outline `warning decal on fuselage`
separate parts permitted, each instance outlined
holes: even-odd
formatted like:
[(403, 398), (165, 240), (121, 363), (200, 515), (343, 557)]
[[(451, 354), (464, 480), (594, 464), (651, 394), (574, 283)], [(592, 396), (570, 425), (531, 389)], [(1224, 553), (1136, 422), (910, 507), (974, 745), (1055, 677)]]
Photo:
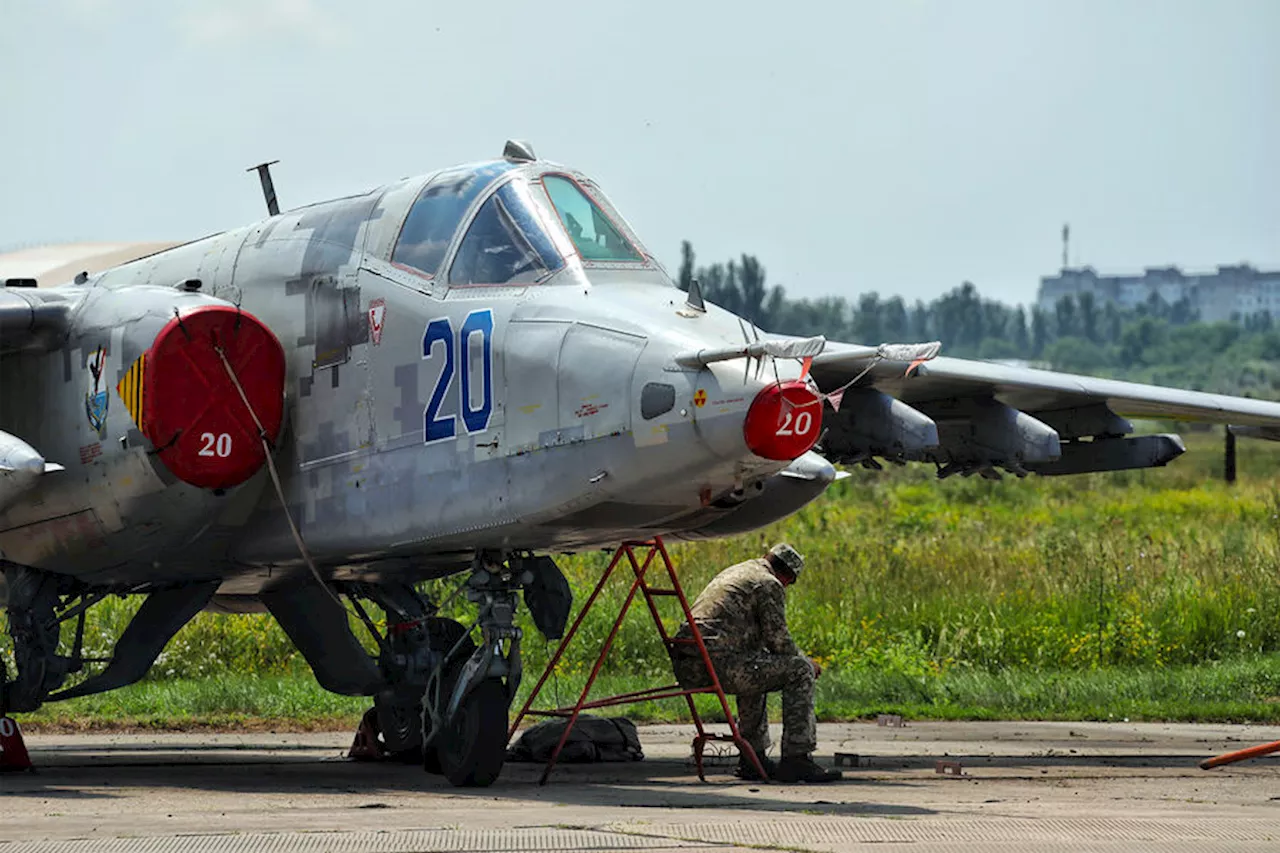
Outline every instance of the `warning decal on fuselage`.
[(126, 408), (141, 430), (143, 424), (144, 402), (144, 385), (146, 353), (137, 359), (117, 385), (116, 389)]

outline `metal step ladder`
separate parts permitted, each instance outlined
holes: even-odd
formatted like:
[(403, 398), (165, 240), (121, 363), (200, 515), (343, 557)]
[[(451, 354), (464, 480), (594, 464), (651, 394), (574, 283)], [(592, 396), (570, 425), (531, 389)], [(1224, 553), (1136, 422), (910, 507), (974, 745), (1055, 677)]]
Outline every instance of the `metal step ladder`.
[[(569, 721), (549, 759), (538, 784), (546, 783), (577, 720), (583, 711), (660, 699), (684, 697), (697, 730), (692, 749), (699, 779), (705, 782), (704, 753), (707, 742), (732, 742), (754, 766), (760, 778), (768, 778), (763, 765), (752, 747), (742, 736), (699, 629), (692, 617), (690, 605), (661, 536), (645, 541), (630, 541), (622, 543), (558, 647), (507, 733), (509, 742), (526, 716), (566, 717)], [(710, 679), (709, 686), (689, 688), (674, 684), (588, 701), (588, 697), (637, 593), (642, 593), (662, 642), (669, 653), (680, 647), (696, 646)], [(575, 705), (542, 710), (533, 710), (533, 705), (607, 583), (624, 559), (632, 569), (634, 579)], [(696, 707), (694, 695), (711, 693), (717, 697), (729, 728), (729, 734), (717, 734), (708, 731)], [(674, 597), (679, 603), (684, 621), (691, 627), (691, 638), (679, 638), (668, 635), (657, 600)], [(655, 587), (647, 579), (655, 562), (660, 563), (666, 574), (667, 587)]]

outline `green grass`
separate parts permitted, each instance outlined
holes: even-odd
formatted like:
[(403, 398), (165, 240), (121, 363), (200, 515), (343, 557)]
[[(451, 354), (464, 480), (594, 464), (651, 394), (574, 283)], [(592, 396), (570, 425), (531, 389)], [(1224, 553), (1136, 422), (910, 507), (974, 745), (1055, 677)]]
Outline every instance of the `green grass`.
[[(915, 716), (1137, 716), (1194, 719), (1275, 719), (1275, 669), (1280, 663), (1280, 444), (1240, 442), (1241, 481), (1233, 487), (1219, 481), (1221, 437), (1191, 435), (1192, 451), (1167, 469), (1059, 478), (937, 480), (923, 465), (879, 473), (859, 470), (801, 513), (769, 529), (734, 539), (672, 547), (685, 587), (695, 594), (721, 567), (759, 553), (773, 541), (788, 539), (809, 558), (804, 578), (789, 593), (789, 621), (800, 645), (829, 666), (819, 694), (823, 713), (844, 717), (894, 709)], [(146, 682), (132, 689), (50, 709), (96, 719), (226, 714), (277, 719), (346, 719), (364, 705), (320, 692), (285, 636), (268, 617), (201, 615), (174, 638)], [(643, 687), (669, 676), (666, 658), (641, 607), (624, 624), (606, 673), (616, 683)], [(583, 675), (626, 589), (617, 582), (585, 624), (581, 641), (559, 670), (565, 686)], [(102, 654), (133, 612), (137, 602), (113, 599), (90, 612), (89, 655)], [(560, 560), (581, 601), (610, 555), (593, 552)], [(527, 672), (536, 677), (552, 648), (526, 623)], [(433, 583), (441, 597), (457, 581)]]
[(215, 678), (189, 679), (149, 679), (124, 689), (46, 705), (35, 714), (23, 716), (24, 726), (35, 729), (62, 729), (69, 730), (114, 728), (171, 729), (217, 728), (235, 731), (245, 729), (320, 730), (354, 728), (370, 701), (362, 697), (338, 696), (322, 689), (308, 672), (289, 675), (257, 676), (225, 674)]
[[(1069, 671), (952, 669), (937, 675), (915, 676), (864, 668), (825, 673), (818, 683), (817, 712), (822, 721), (865, 719), (880, 713), (898, 713), (912, 719), (1017, 719), (1170, 720), (1280, 723), (1280, 661), (1272, 656), (1248, 656), (1217, 664), (1160, 668), (1128, 667)], [(369, 702), (361, 697), (340, 697), (322, 690), (308, 674), (281, 676), (227, 676), (216, 679), (150, 681), (107, 694), (48, 705), (23, 721), (30, 730), (145, 729), (223, 729), (233, 731), (354, 729)], [(687, 711), (681, 699), (639, 704), (604, 713), (622, 713), (638, 721), (659, 722), (687, 721)], [(659, 685), (649, 676), (606, 675), (598, 681), (590, 696), (597, 698)], [(580, 676), (560, 678), (546, 687), (538, 708), (573, 704), (585, 680)], [(699, 696), (698, 707), (708, 720), (723, 719), (715, 699)], [(517, 704), (526, 698), (532, 683), (525, 682)]]

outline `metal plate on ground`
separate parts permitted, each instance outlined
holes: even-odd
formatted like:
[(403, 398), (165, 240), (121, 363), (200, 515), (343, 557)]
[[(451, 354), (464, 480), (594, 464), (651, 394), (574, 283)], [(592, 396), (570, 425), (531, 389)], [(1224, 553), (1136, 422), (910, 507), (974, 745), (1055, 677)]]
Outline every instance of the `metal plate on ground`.
[(268, 850), (295, 853), (417, 853), (424, 850), (445, 853), (496, 853), (500, 851), (584, 851), (754, 848), (759, 849), (814, 850), (849, 849), (850, 845), (875, 844), (878, 851), (895, 849), (884, 845), (910, 845), (912, 850), (996, 849), (1077, 850), (1263, 850), (1280, 840), (1280, 823), (1256, 819), (1234, 820), (1024, 819), (900, 820), (865, 818), (798, 820), (761, 818), (715, 823), (619, 825), (596, 828), (429, 829), (416, 831), (255, 833), (0, 843), (1, 853), (261, 853)]
[(919, 819), (851, 818), (800, 819), (786, 817), (710, 823), (684, 824), (610, 825), (615, 828), (664, 839), (706, 842), (781, 849), (820, 849), (858, 844), (942, 842), (953, 844), (1019, 843), (1024, 844), (1104, 842), (1131, 846), (1140, 843), (1154, 843), (1224, 841), (1280, 844), (1280, 815), (1277, 820), (1253, 819), (1201, 819), (1011, 818)]
[(2, 853), (261, 853), (278, 851), (292, 853), (418, 853), (422, 851), (440, 851), (444, 853), (490, 853), (494, 851), (577, 851), (644, 850), (698, 847), (704, 848), (710, 845), (613, 831), (532, 827), (511, 829), (394, 831), (384, 832), (322, 832), (256, 833), (144, 838), (92, 839), (88, 840), (0, 843)]

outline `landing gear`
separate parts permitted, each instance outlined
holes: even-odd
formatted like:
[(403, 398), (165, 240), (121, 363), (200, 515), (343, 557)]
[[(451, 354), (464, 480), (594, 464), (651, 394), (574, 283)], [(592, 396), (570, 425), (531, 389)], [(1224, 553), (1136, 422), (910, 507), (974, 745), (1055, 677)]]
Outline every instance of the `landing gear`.
[[(88, 587), (69, 577), (17, 566), (5, 569), (9, 625), (17, 667), (17, 677), (9, 683), (0, 678), (0, 711), (32, 712), (46, 701), (56, 701), (108, 691), (132, 684), (144, 676), (173, 635), (211, 600), (220, 582), (189, 583), (150, 592), (113, 646), (110, 658), (92, 659), (83, 656), (86, 612), (113, 591)], [(106, 664), (102, 669), (69, 688), (58, 691), (69, 675), (84, 671), (86, 664)], [(60, 652), (61, 624), (75, 619), (74, 637), (68, 655)]]
[(433, 627), (431, 642), (441, 657), (441, 666), (429, 680), (422, 693), (422, 699), (417, 705), (419, 730), (428, 746), (419, 749), (425, 771), (440, 775), (443, 771), (440, 759), (440, 747), (451, 735), (446, 729), (437, 736), (432, 735), (435, 724), (432, 719), (439, 719), (442, 699), (446, 702), (457, 683), (464, 665), (474, 654), (477, 647), (470, 637), (470, 633), (461, 623), (448, 619), (438, 619)]
[(468, 630), (461, 634), (430, 679), (423, 694), (424, 768), (442, 773), (453, 785), (481, 787), (490, 785), (499, 775), (505, 756), (507, 714), (523, 674), (520, 654), (521, 630), (514, 625), (518, 590), (531, 579), (514, 558), (508, 567), (491, 555), (479, 554), (464, 588), (466, 597), (481, 608), (476, 624), (481, 630), (481, 645), (472, 644)]
[[(355, 601), (357, 613), (380, 645), (379, 663), (387, 686), (375, 696), (374, 711), (385, 756), (407, 761), (420, 759), (428, 772), (440, 773), (458, 786), (489, 786), (499, 775), (505, 756), (507, 715), (522, 675), (520, 652), (521, 631), (514, 623), (519, 591), (532, 577), (518, 557), (505, 561), (497, 554), (481, 553), (476, 556), (470, 575), (459, 591), (479, 607), (479, 616), (471, 627), (435, 615), (437, 607), (409, 586), (353, 585), (344, 590)], [(387, 612), (387, 628), (384, 634), (366, 614), (356, 598), (367, 598)], [(476, 627), (480, 633), (479, 645), (471, 637)]]
[[(389, 760), (407, 764), (423, 763), (426, 771), (439, 774), (441, 771), (434, 747), (424, 749), (424, 732), (430, 733), (430, 719), (423, 711), (423, 697), (434, 683), (454, 684), (462, 666), (476, 648), (465, 626), (455, 620), (433, 616), (423, 616), (406, 631), (404, 622), (398, 623), (387, 638), (378, 637), (379, 644), (394, 650), (390, 655), (384, 651), (381, 662), (390, 686), (374, 696), (374, 706), (365, 714), (349, 756), (357, 760)], [(432, 679), (439, 667), (443, 673), (443, 679)], [(406, 664), (416, 660), (420, 665), (411, 669)], [(388, 613), (388, 623), (392, 622), (393, 614)]]
[[(82, 670), (85, 662), (82, 654), (85, 610), (102, 597), (74, 590), (72, 579), (18, 567), (4, 570), (8, 592), (8, 626), (13, 645), (17, 671), (13, 680), (9, 680), (6, 672), (0, 672), (0, 716), (12, 712), (29, 712), (38, 709), (50, 694), (63, 684), (68, 675)], [(75, 644), (69, 655), (59, 654), (60, 623), (70, 618), (78, 618)]]

